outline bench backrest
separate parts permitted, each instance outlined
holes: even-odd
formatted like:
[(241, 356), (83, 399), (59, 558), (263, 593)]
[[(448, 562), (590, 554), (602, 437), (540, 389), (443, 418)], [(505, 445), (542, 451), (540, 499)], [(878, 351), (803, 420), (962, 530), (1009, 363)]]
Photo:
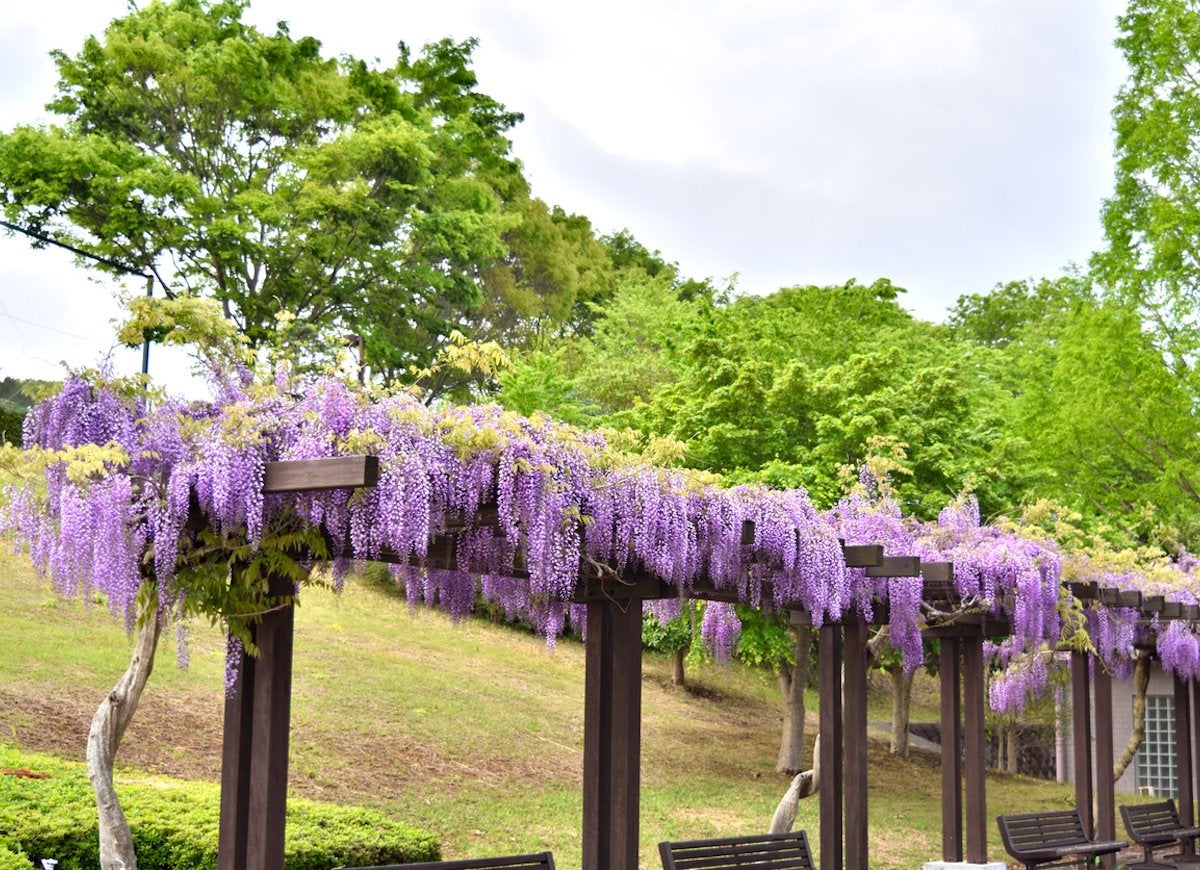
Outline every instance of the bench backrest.
[(538, 853), (510, 856), (408, 864), (379, 865), (371, 867), (343, 867), (336, 870), (556, 870), (552, 854), (547, 851)]
[(1008, 851), (1018, 857), (1022, 852), (1043, 847), (1062, 846), (1089, 842), (1090, 838), (1086, 835), (1078, 809), (1007, 815), (996, 817), (1002, 838)]
[(659, 848), (664, 870), (701, 870), (727, 870), (750, 867), (760, 870), (815, 870), (806, 833), (801, 831), (780, 834), (754, 835), (701, 840), (668, 842), (659, 843)]
[(1174, 831), (1182, 827), (1174, 801), (1168, 800), (1158, 803), (1138, 805), (1122, 805), (1120, 809), (1123, 821), (1130, 835), (1136, 840), (1143, 836)]

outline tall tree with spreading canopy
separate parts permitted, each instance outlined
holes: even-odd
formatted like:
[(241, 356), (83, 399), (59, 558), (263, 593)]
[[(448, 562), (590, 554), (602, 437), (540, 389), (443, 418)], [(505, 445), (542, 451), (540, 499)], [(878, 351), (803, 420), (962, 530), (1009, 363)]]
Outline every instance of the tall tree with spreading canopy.
[(112, 22), (102, 37), (90, 37), (76, 55), (54, 52), (60, 82), (49, 108), (62, 119), (58, 126), (20, 126), (0, 136), (0, 194), (7, 219), (53, 239), (154, 277), (166, 294), (213, 296), (255, 346), (272, 339), (275, 313), (285, 310), (325, 348), (346, 332), (362, 335), (375, 369), (389, 373), (426, 364), (482, 298), (477, 274), (481, 266), (506, 255), (502, 234), (521, 221), (503, 207), (510, 189), (524, 186), (505, 134), (521, 117), (477, 90), (470, 62), (475, 42), (439, 41), (415, 56), (402, 42), (394, 64), (378, 68), (351, 57), (326, 58), (317, 39), (293, 36), (283, 22), (269, 35), (242, 21), (247, 0), (155, 0)]
[(1114, 194), (1105, 203), (1103, 214), (1107, 246), (1092, 261), (1100, 281), (1120, 300), (1135, 306), (1150, 326), (1159, 350), (1165, 354), (1177, 377), (1187, 381), (1193, 394), (1200, 394), (1195, 364), (1200, 345), (1200, 240), (1200, 203), (1194, 194), (1200, 171), (1200, 9), (1187, 0), (1131, 0), (1119, 21), (1121, 35), (1117, 41), (1131, 73), (1119, 92), (1113, 112), (1117, 163)]

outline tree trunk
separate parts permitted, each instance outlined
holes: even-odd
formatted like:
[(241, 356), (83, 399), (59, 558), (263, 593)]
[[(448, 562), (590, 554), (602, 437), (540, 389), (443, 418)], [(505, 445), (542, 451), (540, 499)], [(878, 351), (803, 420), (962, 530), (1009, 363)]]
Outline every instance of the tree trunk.
[(1005, 725), (1003, 721), (998, 721), (995, 727), (996, 746), (995, 759), (995, 769), (1001, 771), (1005, 769), (1005, 753), (1006, 749), (1005, 732)]
[(672, 684), (676, 686), (683, 686), (685, 683), (685, 658), (687, 650), (683, 649), (675, 649), (672, 654)]
[(812, 769), (796, 774), (773, 815), (768, 834), (786, 833), (792, 830), (797, 813), (799, 800), (810, 796), (818, 792), (820, 787), (819, 769), (820, 749), (820, 735), (818, 733), (814, 748), (814, 765)]
[(154, 656), (161, 630), (156, 595), (147, 596), (144, 612), (136, 634), (134, 652), (128, 668), (95, 713), (89, 732), (86, 752), (88, 775), (94, 789), (99, 821), (99, 857), (102, 870), (136, 870), (137, 864), (131, 833), (114, 787), (113, 776), (114, 759), (124, 734), (134, 715), (142, 693), (153, 667)]
[(1007, 771), (1014, 774), (1019, 772), (1018, 743), (1018, 723), (1014, 721), (1008, 724), (1007, 731)]
[(1114, 782), (1122, 776), (1133, 759), (1144, 738), (1145, 730), (1146, 695), (1150, 674), (1150, 654), (1144, 650), (1138, 652), (1134, 674), (1134, 685), (1135, 691), (1133, 709), (1133, 728), (1125, 749), (1114, 765), (1113, 776)]
[(789, 668), (785, 666), (780, 669), (778, 680), (783, 701), (784, 719), (780, 748), (776, 766), (777, 773), (795, 774), (804, 770), (805, 718), (805, 706), (804, 693), (808, 676), (808, 654), (811, 641), (811, 626), (792, 626), (794, 667)]
[(902, 757), (907, 757), (909, 753), (909, 731), (913, 677), (912, 673), (906, 674), (902, 666), (898, 665), (889, 671), (892, 682), (893, 695), (890, 749), (891, 754)]

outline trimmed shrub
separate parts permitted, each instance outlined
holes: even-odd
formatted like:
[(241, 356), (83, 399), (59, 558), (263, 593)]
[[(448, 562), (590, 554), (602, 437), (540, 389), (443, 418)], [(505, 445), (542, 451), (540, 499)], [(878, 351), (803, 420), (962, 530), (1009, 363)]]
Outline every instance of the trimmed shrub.
[(8, 406), (0, 406), (0, 444), (7, 442), (20, 446), (22, 442), (22, 426), (25, 415), (24, 411), (18, 410)]
[[(0, 745), (0, 768), (48, 776), (41, 778), (0, 774), (0, 849), (21, 850), (31, 858), (56, 858), (59, 870), (98, 870), (98, 829), (94, 800), (84, 765), (27, 754)], [(219, 789), (215, 784), (158, 778), (133, 781), (119, 777), (118, 787), (133, 836), (140, 870), (185, 870), (216, 867), (219, 820)], [(284, 860), (287, 870), (326, 870), (337, 865), (371, 865), (436, 860), (441, 852), (433, 836), (393, 821), (376, 811), (289, 799)], [(10, 870), (4, 863), (0, 851), (0, 870)]]
[(0, 846), (0, 870), (30, 870), (32, 863), (28, 857), (22, 852), (15, 852)]

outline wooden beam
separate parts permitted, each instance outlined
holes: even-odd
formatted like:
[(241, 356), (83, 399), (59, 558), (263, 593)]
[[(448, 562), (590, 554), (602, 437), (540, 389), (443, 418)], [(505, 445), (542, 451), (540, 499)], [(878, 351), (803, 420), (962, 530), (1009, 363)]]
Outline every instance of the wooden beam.
[[(1189, 680), (1176, 676), (1173, 681), (1174, 695), (1174, 717), (1177, 765), (1177, 806), (1180, 819), (1186, 826), (1191, 826), (1194, 815), (1192, 733), (1192, 715), (1191, 684)], [(1192, 840), (1184, 843), (1182, 851), (1185, 855), (1194, 856), (1194, 848)]]
[(943, 637), (939, 644), (939, 661), (941, 744), (942, 851), (943, 862), (961, 862), (963, 858), (963, 834), (962, 761), (961, 682), (960, 641), (954, 637)]
[[(261, 652), (257, 658), (243, 657), (234, 692), (226, 701), (218, 855), (218, 870), (283, 870), (287, 787), (294, 616), (293, 605), (267, 612), (253, 629), (254, 642)], [(291, 580), (275, 575), (269, 577), (268, 595), (285, 598), (294, 592)]]
[(350, 456), (320, 459), (267, 462), (263, 488), (264, 493), (275, 493), (373, 486), (377, 483), (379, 472), (378, 458), (373, 456)]
[(1087, 581), (1071, 581), (1066, 585), (1071, 594), (1081, 601), (1094, 600), (1098, 598), (1098, 587), (1095, 582)]
[(587, 604), (583, 780), (583, 870), (638, 870), (640, 770), (641, 683), (642, 664), (641, 645), (642, 609), (640, 600), (632, 599), (626, 602), (600, 601)]
[[(1193, 773), (1194, 779), (1192, 792), (1194, 797), (1200, 794), (1200, 689), (1192, 693), (1193, 753)], [(1180, 819), (1185, 828), (1194, 825), (1195, 815), (1187, 819), (1181, 815)]]
[(844, 748), (843, 755), (845, 824), (845, 867), (849, 870), (867, 870), (869, 865), (868, 850), (868, 775), (867, 714), (867, 627), (856, 621), (844, 625), (844, 675), (843, 726)]
[(1142, 593), (1135, 590), (1124, 590), (1108, 587), (1103, 587), (1098, 590), (1099, 601), (1108, 606), (1139, 609), (1142, 603)]
[[(1112, 678), (1101, 661), (1095, 660), (1094, 665), (1095, 738), (1096, 790), (1096, 839), (1106, 841), (1116, 840), (1116, 826), (1115, 785), (1112, 774), (1114, 767)], [(1115, 855), (1101, 856), (1101, 863), (1105, 870), (1113, 870), (1116, 865)]]
[(920, 573), (924, 582), (928, 584), (952, 584), (954, 579), (953, 562), (931, 562), (921, 561), (920, 566)]
[(882, 565), (884, 558), (882, 545), (848, 545), (842, 544), (843, 556), (846, 566), (852, 568), (865, 568)]
[(1075, 792), (1076, 804), (1081, 816), (1085, 831), (1089, 837), (1094, 835), (1092, 803), (1093, 793), (1092, 742), (1088, 654), (1073, 650), (1070, 665), (1073, 715), (1072, 719)]
[(966, 859), (968, 863), (986, 864), (988, 821), (986, 807), (986, 746), (984, 710), (984, 678), (983, 635), (979, 633), (962, 639), (964, 707), (964, 770), (966, 825)]
[(866, 576), (882, 578), (899, 577), (916, 577), (921, 575), (921, 563), (919, 557), (905, 556), (885, 556), (881, 564), (876, 566), (870, 566), (866, 568)]
[(819, 666), (819, 708), (820, 766), (819, 800), (820, 822), (820, 870), (843, 870), (842, 818), (842, 688), (841, 684), (842, 662), (842, 631), (839, 625), (826, 623), (820, 627), (818, 636)]

